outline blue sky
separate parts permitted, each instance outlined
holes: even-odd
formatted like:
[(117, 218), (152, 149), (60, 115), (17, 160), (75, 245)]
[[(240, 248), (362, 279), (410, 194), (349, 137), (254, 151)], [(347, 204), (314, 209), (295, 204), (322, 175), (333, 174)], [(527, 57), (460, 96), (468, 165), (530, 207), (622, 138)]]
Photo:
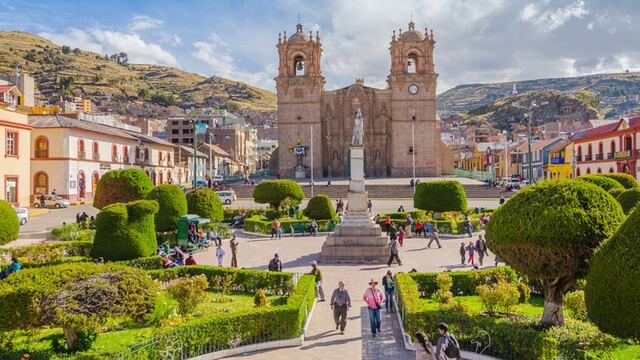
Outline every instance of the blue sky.
[(349, 85), (357, 77), (364, 77), (367, 85), (384, 88), (389, 66), (388, 44), (392, 30), (406, 29), (411, 13), (418, 29), (433, 28), (437, 40), (435, 64), (438, 74), (438, 93), (462, 83), (519, 80), (640, 69), (640, 41), (638, 37), (640, 1), (630, 0), (431, 0), (413, 1), (361, 0), (299, 1), (285, 0), (263, 1), (119, 1), (90, 1), (84, 0), (48, 1), (0, 0), (0, 29), (26, 31), (44, 36), (56, 43), (103, 53), (127, 52), (131, 62), (167, 64), (208, 76), (216, 75), (248, 82), (267, 89), (274, 89), (277, 64), (276, 42), (279, 31), (294, 32), (298, 14), (306, 30), (319, 30), (324, 51), (322, 66), (329, 90)]

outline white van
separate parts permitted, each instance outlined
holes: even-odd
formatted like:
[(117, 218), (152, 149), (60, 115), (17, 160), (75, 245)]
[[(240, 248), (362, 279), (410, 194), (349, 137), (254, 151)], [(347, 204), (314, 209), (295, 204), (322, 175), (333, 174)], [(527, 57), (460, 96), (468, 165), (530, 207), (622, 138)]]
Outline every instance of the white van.
[(237, 200), (235, 191), (231, 190), (226, 190), (222, 191), (218, 191), (216, 192), (223, 204), (228, 204), (226, 205), (233, 204), (231, 203)]

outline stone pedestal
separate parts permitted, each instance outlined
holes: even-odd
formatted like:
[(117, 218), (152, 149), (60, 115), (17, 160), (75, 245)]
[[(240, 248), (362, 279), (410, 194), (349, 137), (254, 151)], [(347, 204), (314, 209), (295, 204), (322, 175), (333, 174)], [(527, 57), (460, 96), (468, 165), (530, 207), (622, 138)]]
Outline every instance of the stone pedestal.
[(382, 230), (379, 225), (374, 223), (370, 217), (367, 209), (368, 198), (364, 182), (364, 149), (360, 147), (351, 147), (351, 175), (348, 199), (348, 211), (342, 224), (337, 225), (333, 234), (329, 234), (322, 247), (319, 261), (327, 263), (387, 263), (390, 253), (388, 246), (388, 237), (382, 234)]
[(294, 174), (296, 179), (303, 179), (307, 177), (306, 170), (304, 167), (296, 167), (295, 172)]

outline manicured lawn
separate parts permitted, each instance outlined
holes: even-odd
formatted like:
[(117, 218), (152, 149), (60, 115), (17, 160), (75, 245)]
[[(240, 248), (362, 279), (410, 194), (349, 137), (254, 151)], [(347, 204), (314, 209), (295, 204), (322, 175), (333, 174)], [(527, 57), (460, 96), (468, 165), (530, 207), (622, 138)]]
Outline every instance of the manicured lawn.
[(618, 344), (611, 353), (611, 358), (617, 360), (635, 360), (640, 359), (640, 344), (633, 345), (625, 344)]
[[(207, 300), (198, 306), (194, 314), (181, 318), (177, 314), (177, 302), (163, 291), (158, 298), (156, 308), (150, 317), (149, 324), (141, 325), (128, 318), (111, 319), (102, 326), (103, 330), (93, 344), (92, 349), (85, 354), (116, 353), (153, 336), (160, 331), (213, 319), (220, 314), (254, 308), (253, 295), (234, 293), (223, 296), (217, 292), (209, 291)], [(62, 328), (55, 329), (43, 329), (32, 333), (20, 332), (12, 350), (16, 352), (25, 351), (33, 353), (48, 351), (52, 339), (62, 335)], [(286, 305), (286, 296), (269, 296), (271, 306)]]
[[(541, 316), (543, 312), (543, 308), (544, 298), (537, 296), (532, 296), (528, 303), (518, 304), (514, 309), (514, 313), (526, 316)], [(479, 296), (455, 296), (454, 299), (459, 301), (465, 305), (474, 313), (480, 313), (485, 311), (484, 307)], [(435, 299), (429, 298), (421, 299), (421, 300), (426, 308), (435, 310), (440, 306)], [(569, 313), (565, 311), (565, 316), (570, 317)]]

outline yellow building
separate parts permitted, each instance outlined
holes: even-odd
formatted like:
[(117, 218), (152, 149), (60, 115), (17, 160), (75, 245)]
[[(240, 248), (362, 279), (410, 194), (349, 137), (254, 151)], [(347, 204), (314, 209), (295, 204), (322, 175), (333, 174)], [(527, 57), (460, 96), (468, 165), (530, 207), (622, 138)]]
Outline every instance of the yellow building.
[(76, 107), (76, 111), (78, 112), (91, 113), (92, 108), (91, 107), (91, 102), (89, 98), (85, 98), (77, 97), (74, 100)]
[(572, 163), (573, 155), (573, 144), (571, 140), (562, 140), (549, 148), (549, 158), (546, 170), (546, 177), (549, 179), (560, 180), (573, 178), (573, 167)]
[(0, 107), (0, 150), (3, 154), (0, 157), (0, 185), (3, 190), (0, 198), (16, 205), (28, 207), (31, 202), (30, 197), (30, 154), (31, 130), (34, 128), (28, 124), (28, 117), (27, 115)]

